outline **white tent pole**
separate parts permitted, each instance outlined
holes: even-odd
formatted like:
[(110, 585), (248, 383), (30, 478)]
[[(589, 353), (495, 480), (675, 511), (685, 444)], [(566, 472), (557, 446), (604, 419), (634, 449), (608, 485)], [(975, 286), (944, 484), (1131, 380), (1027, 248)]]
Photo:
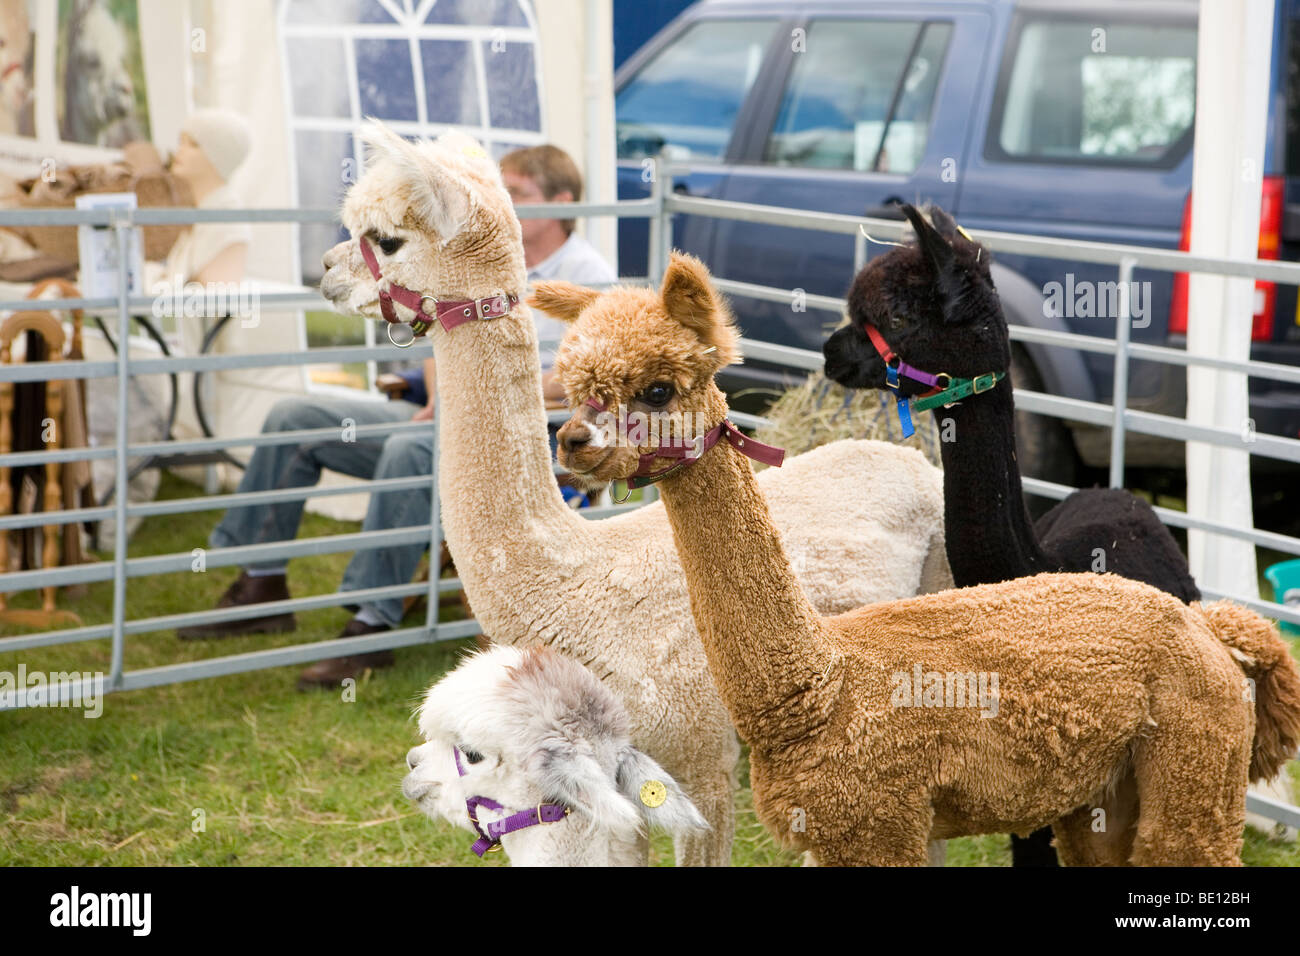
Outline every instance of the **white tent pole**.
[[(585, 172), (587, 200), (594, 202), (612, 202), (617, 198), (613, 186), (612, 102), (605, 94), (611, 83), (613, 30), (612, 0), (585, 0), (585, 65), (583, 81), (583, 93), (585, 112)], [(617, 264), (617, 223), (607, 216), (587, 220), (586, 239)]]
[[(1202, 0), (1199, 19), (1191, 252), (1204, 255), (1254, 259), (1257, 255), (1270, 58), (1261, 52), (1271, 50), (1273, 0)], [(1188, 510), (1191, 515), (1242, 527), (1253, 527), (1248, 449), (1254, 426), (1250, 421), (1246, 375), (1189, 366), (1187, 418), (1190, 422), (1227, 428), (1243, 437), (1241, 450), (1198, 443), (1187, 443)], [(1189, 278), (1188, 352), (1241, 360), (1249, 358), (1255, 282), (1193, 272)], [(1199, 531), (1189, 531), (1190, 568), (1200, 586), (1240, 597), (1259, 597), (1254, 545)]]

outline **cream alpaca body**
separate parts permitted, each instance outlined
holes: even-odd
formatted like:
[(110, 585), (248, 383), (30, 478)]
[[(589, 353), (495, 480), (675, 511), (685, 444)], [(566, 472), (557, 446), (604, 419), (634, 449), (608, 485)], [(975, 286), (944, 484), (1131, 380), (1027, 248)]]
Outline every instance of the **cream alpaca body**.
[[(440, 496), (445, 535), (476, 616), (493, 641), (515, 644), (546, 644), (585, 664), (620, 696), (629, 713), (631, 741), (665, 766), (711, 825), (708, 834), (677, 839), (677, 863), (725, 865), (729, 863), (738, 741), (713, 683), (691, 613), (686, 585), (661, 504), (608, 520), (588, 521), (565, 506), (552, 475), (536, 336), (530, 310), (521, 304), (505, 317), (430, 331), (437, 367)], [(321, 292), (341, 312), (379, 317), (378, 285), (363, 261), (358, 240), (368, 237), (383, 273), (383, 280), (448, 301), (524, 291), (526, 281), (519, 225), (495, 164), (470, 138), (455, 133), (414, 145), (375, 123), (364, 134), (371, 151), (366, 173), (348, 192), (342, 219), (354, 237), (326, 253)], [(798, 458), (760, 480), (809, 594), (826, 613), (952, 586), (943, 543), (942, 476), (916, 452), (877, 442), (842, 442)]]

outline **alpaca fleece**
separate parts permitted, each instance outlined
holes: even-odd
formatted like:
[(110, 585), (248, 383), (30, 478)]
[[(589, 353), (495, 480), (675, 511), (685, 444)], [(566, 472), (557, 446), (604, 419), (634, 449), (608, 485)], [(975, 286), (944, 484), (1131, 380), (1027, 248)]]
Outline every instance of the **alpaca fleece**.
[[(1275, 771), (1300, 740), (1300, 676), (1269, 622), (1233, 605), (1188, 606), (1150, 586), (1111, 575), (1049, 574), (869, 606), (822, 618), (800, 586), (747, 458), (723, 441), (660, 483), (711, 673), (740, 734), (749, 742), (756, 812), (775, 837), (826, 864), (925, 864), (928, 839), (996, 832), (1026, 832), (1053, 823), (1066, 864), (1239, 865), (1248, 773)], [(698, 260), (675, 253), (659, 294), (643, 290), (633, 311), (627, 291), (595, 297), (570, 295), (575, 320), (555, 363), (574, 399), (595, 397), (640, 411), (652, 402), (641, 369), (655, 367), (654, 382), (688, 382), (659, 408), (714, 419), (725, 413), (725, 400), (713, 381), (731, 336), (731, 317)], [(582, 405), (560, 432), (561, 459), (569, 467), (606, 480), (629, 459), (583, 440), (595, 410)], [(916, 672), (972, 676), (976, 688), (996, 687), (996, 699), (974, 707), (897, 695)], [(1092, 834), (1092, 807), (1136, 822)], [(563, 285), (551, 282), (544, 291), (552, 302), (570, 294)], [(1259, 729), (1249, 691), (1248, 675), (1259, 690)], [(669, 376), (660, 363), (671, 353), (682, 363)], [(697, 337), (696, 348), (683, 348), (682, 330)]]
[[(729, 863), (738, 744), (728, 714), (713, 685), (690, 611), (685, 581), (659, 504), (605, 520), (590, 521), (566, 507), (553, 478), (534, 322), (522, 304), (504, 318), (430, 331), (437, 365), (440, 500), (445, 536), (483, 632), (499, 643), (548, 646), (586, 665), (618, 696), (628, 711), (633, 743), (664, 764), (712, 826), (710, 832), (676, 840), (678, 864)], [(339, 310), (378, 318), (377, 288), (358, 252), (357, 239), (366, 233), (404, 240), (393, 256), (379, 255), (385, 280), (446, 299), (523, 292), (524, 272), (519, 223), (493, 163), (462, 136), (415, 145), (375, 125), (365, 134), (373, 155), (365, 173), (348, 194), (342, 218), (355, 237), (327, 253), (322, 291)], [(942, 541), (942, 477), (918, 452), (870, 442), (839, 442), (796, 459), (761, 480), (811, 599), (828, 612), (951, 586)]]
[[(430, 688), (418, 713), (420, 730), (427, 742), (409, 751), (403, 793), (427, 814), (470, 830), (467, 800), (476, 796), (497, 802), (502, 810), (479, 805), (475, 812), (480, 825), (506, 818), (518, 810), (558, 802), (568, 811), (563, 818), (503, 835), (500, 844), (515, 865), (577, 866), (646, 865), (644, 837), (647, 828), (660, 828), (677, 835), (706, 832), (707, 824), (667, 771), (630, 744), (628, 715), (608, 687), (580, 664), (544, 647), (518, 648), (498, 645), (470, 656)], [(652, 780), (664, 798), (653, 807), (638, 797), (642, 787)]]

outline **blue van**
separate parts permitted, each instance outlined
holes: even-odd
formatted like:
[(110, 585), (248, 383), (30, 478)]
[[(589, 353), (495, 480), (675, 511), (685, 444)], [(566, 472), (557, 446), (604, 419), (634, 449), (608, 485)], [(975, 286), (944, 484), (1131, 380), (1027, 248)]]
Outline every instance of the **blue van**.
[[(937, 202), (970, 228), (1185, 249), (1191, 188), (1197, 45), (1197, 4), (1192, 0), (780, 0), (704, 0), (685, 11), (624, 64), (615, 77), (620, 199), (645, 196), (644, 159), (664, 150), (693, 168), (674, 188), (695, 196), (855, 215), (890, 215), (896, 201)], [(843, 297), (854, 274), (852, 237), (699, 217), (677, 217), (675, 244), (701, 257), (719, 277)], [(1300, 259), (1300, 72), (1300, 0), (1279, 0), (1272, 56), (1274, 75), (1261, 196), (1260, 258)], [(1116, 308), (1070, 292), (1117, 278), (1112, 267), (1000, 253), (993, 271), (1010, 323), (1112, 337)], [(1080, 464), (1099, 468), (1108, 462), (1110, 430), (1021, 413), (1017, 426), (1025, 474), (1066, 482), (1076, 481)], [(1017, 343), (1014, 350), (1017, 385), (1083, 400), (1108, 402), (1114, 378), (1111, 356)], [(1185, 278), (1139, 269), (1133, 341), (1182, 347), (1187, 318)], [(817, 351), (838, 315), (743, 297), (732, 297), (746, 336)], [(1252, 358), (1300, 365), (1296, 288), (1258, 284)], [(1178, 367), (1134, 361), (1129, 386), (1129, 408), (1181, 416), (1185, 408), (1185, 371)], [(1300, 387), (1252, 378), (1251, 410), (1258, 432), (1300, 436)], [(1130, 434), (1126, 452), (1130, 466), (1183, 467), (1183, 446), (1165, 439)], [(620, 230), (620, 274), (646, 274), (647, 225), (629, 219)], [(728, 391), (787, 383), (791, 374), (756, 362), (728, 371)]]

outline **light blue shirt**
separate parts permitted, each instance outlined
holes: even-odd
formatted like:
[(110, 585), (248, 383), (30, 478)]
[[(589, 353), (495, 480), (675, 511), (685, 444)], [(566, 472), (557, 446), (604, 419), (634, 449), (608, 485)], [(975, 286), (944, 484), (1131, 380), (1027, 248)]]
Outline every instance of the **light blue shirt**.
[[(575, 233), (549, 257), (528, 271), (527, 278), (530, 284), (540, 280), (564, 280), (581, 285), (598, 286), (618, 280), (615, 272), (595, 248)], [(538, 335), (542, 369), (545, 373), (553, 367), (556, 349), (567, 328), (567, 324), (533, 308), (533, 315)]]

